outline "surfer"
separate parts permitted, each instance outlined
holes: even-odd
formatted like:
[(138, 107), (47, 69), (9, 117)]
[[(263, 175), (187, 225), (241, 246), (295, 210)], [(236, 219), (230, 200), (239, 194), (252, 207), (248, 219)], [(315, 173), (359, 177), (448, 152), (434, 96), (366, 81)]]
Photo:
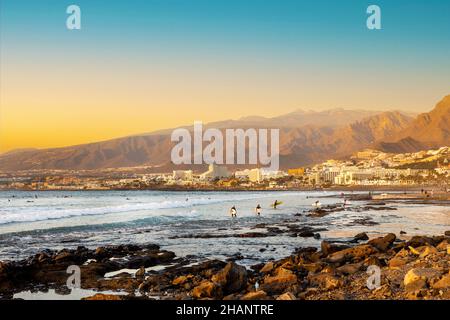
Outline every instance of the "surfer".
[(237, 211), (234, 205), (230, 210), (230, 214), (232, 218), (236, 218), (237, 216)]
[(277, 209), (277, 206), (282, 203), (277, 201), (279, 200), (275, 200), (275, 202), (273, 204), (273, 208), (276, 209)]
[(255, 209), (256, 213), (258, 216), (259, 217), (261, 213), (261, 208), (260, 204), (258, 204)]

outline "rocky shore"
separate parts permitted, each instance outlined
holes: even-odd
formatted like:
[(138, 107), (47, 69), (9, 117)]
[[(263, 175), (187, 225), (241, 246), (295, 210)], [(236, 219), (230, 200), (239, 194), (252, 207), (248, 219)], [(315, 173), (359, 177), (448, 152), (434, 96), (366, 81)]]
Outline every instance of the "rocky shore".
[[(285, 300), (348, 299), (450, 299), (450, 232), (436, 236), (414, 236), (407, 241), (399, 240), (394, 233), (371, 239), (364, 232), (345, 243), (333, 243), (322, 241), (320, 250), (314, 247), (299, 248), (288, 257), (247, 268), (238, 264), (239, 257), (232, 257), (227, 261), (210, 260), (194, 263), (189, 257), (177, 258), (173, 252), (162, 250), (158, 245), (125, 245), (101, 247), (92, 250), (82, 247), (57, 251), (45, 250), (25, 260), (0, 262), (0, 299), (12, 299), (16, 293), (28, 290), (43, 292), (53, 289), (60, 294), (71, 294), (66, 285), (68, 277), (67, 268), (72, 265), (80, 266), (81, 273), (81, 288), (100, 292), (86, 299), (175, 299), (179, 300), (192, 299), (254, 300), (275, 299)], [(368, 289), (368, 279), (372, 276), (366, 271), (376, 265), (381, 272), (379, 285)]]

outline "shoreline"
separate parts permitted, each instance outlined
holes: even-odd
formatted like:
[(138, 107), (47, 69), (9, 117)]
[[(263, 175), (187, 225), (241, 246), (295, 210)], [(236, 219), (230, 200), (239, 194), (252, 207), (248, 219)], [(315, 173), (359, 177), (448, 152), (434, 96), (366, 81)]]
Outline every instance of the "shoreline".
[[(53, 292), (65, 296), (72, 291), (66, 287), (67, 267), (79, 264), (81, 272), (81, 289), (76, 290), (89, 292), (90, 296), (83, 299), (104, 300), (157, 299), (172, 300), (306, 300), (331, 299), (335, 300), (398, 299), (450, 299), (450, 230), (443, 235), (431, 236), (414, 236), (408, 241), (399, 240), (394, 233), (371, 239), (364, 233), (357, 234), (352, 241), (344, 243), (333, 243), (322, 241), (320, 250), (312, 247), (299, 248), (289, 256), (278, 260), (254, 265), (247, 269), (239, 264), (239, 257), (231, 257), (225, 261), (213, 260), (194, 262), (187, 258), (179, 258), (172, 252), (161, 249), (158, 245), (122, 245), (102, 247), (92, 250), (82, 247), (57, 251), (46, 250), (21, 261), (0, 262), (0, 299), (11, 299), (20, 292)], [(375, 267), (381, 271), (380, 284), (375, 288), (368, 289), (368, 268)]]

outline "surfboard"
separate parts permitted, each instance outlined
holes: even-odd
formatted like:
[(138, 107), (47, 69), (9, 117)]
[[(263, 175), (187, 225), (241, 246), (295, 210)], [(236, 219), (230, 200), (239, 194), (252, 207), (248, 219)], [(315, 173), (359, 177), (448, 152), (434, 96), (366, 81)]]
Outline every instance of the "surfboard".
[[(277, 206), (281, 205), (284, 203), (282, 201), (278, 201), (277, 204)], [(273, 202), (270, 206), (273, 208), (274, 207), (274, 203)]]

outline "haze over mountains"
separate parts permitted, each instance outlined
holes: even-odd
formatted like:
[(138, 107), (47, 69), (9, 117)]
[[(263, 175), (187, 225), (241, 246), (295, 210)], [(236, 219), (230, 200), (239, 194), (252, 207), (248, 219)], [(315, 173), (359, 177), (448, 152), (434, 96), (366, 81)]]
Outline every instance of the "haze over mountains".
[[(298, 110), (288, 114), (272, 118), (258, 117), (247, 117), (236, 120), (229, 120), (206, 124), (205, 127), (226, 128), (280, 128), (280, 168), (295, 167), (317, 163), (330, 158), (344, 158), (359, 150), (370, 147), (389, 152), (410, 152), (450, 145), (450, 95), (442, 100), (431, 112), (421, 114), (415, 117), (398, 111), (381, 112), (358, 110), (333, 109), (319, 112)], [(74, 146), (39, 150), (33, 149), (16, 150), (0, 155), (0, 170), (9, 171), (36, 169), (97, 169), (142, 166), (155, 166), (155, 171), (166, 172), (179, 167), (171, 164), (170, 155), (173, 144), (170, 137), (173, 128), (151, 133)]]

